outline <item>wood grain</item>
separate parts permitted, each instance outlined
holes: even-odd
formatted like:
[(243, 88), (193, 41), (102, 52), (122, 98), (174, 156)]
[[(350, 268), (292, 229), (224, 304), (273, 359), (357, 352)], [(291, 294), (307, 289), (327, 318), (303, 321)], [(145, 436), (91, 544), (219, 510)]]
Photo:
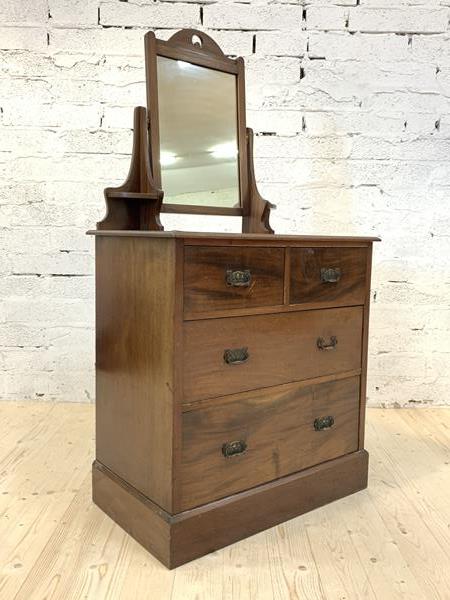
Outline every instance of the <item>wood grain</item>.
[(172, 240), (151, 240), (128, 238), (97, 238), (96, 259), (96, 317), (97, 321), (96, 402), (97, 417), (96, 421), (97, 459), (162, 506), (170, 510), (172, 505), (173, 399), (176, 363), (174, 352), (176, 320), (175, 309), (175, 246)]
[[(280, 248), (251, 248), (244, 246), (231, 248), (186, 246), (185, 250), (184, 273), (184, 305), (185, 315), (190, 318), (195, 317), (209, 311), (226, 310), (237, 308), (247, 309), (267, 305), (282, 305), (283, 298), (284, 250)], [(243, 287), (237, 287), (227, 284), (226, 276), (227, 270), (249, 270), (251, 274), (251, 280), (250, 285)]]
[[(281, 387), (249, 392), (235, 396), (234, 401), (204, 409), (189, 411), (183, 416), (183, 441), (181, 475), (181, 511), (220, 498), (356, 450), (358, 442), (359, 376), (348, 379), (311, 386), (296, 383)], [(223, 443), (242, 439), (247, 445), (246, 451), (241, 455), (225, 458), (222, 453)], [(316, 431), (314, 427), (315, 419), (331, 414), (336, 422), (330, 430)]]
[[(290, 303), (297, 304), (307, 302), (317, 302), (341, 300), (351, 304), (363, 304), (365, 300), (366, 285), (367, 255), (367, 249), (318, 247), (316, 248), (296, 248), (291, 250), (291, 266)], [(322, 282), (321, 277), (321, 268), (328, 268), (339, 269), (341, 274), (338, 282)]]
[(368, 455), (366, 451), (358, 451), (322, 464), (208, 504), (172, 516), (158, 507), (120, 478), (97, 463), (94, 464), (94, 478), (98, 480), (96, 484), (96, 501), (102, 509), (168, 567), (173, 568), (250, 535), (348, 494), (364, 489), (367, 485), (367, 467)]
[(278, 234), (274, 236), (258, 233), (219, 233), (176, 231), (167, 231), (109, 230), (89, 230), (86, 234), (102, 237), (118, 236), (122, 237), (179, 238), (186, 240), (187, 245), (203, 245), (207, 244), (216, 245), (241, 245), (242, 241), (250, 243), (254, 242), (256, 245), (285, 246), (286, 242), (293, 245), (310, 246), (315, 245), (319, 247), (326, 246), (341, 247), (342, 245), (352, 247), (363, 247), (373, 242), (380, 241), (379, 237), (359, 236), (333, 236), (311, 235), (292, 235)]
[(204, 506), (180, 514), (173, 518), (172, 535), (173, 566), (179, 565), (205, 553), (213, 551), (237, 540), (282, 522), (344, 496), (363, 489), (367, 486), (367, 464), (368, 456), (366, 451), (359, 451), (300, 472), (257, 487)]
[(370, 312), (371, 290), (372, 250), (372, 245), (366, 250), (366, 272), (365, 293), (363, 319), (363, 326), (361, 350), (361, 362), (362, 368), (360, 398), (361, 397), (360, 407), (359, 430), (359, 449), (364, 449), (365, 421), (365, 415), (367, 396), (367, 375), (368, 355), (369, 333), (369, 318)]
[[(359, 368), (361, 363), (362, 308), (355, 307), (270, 315), (262, 315), (216, 319), (209, 321), (188, 321), (184, 323), (184, 402), (191, 401), (280, 384)], [(234, 365), (227, 364), (223, 357), (225, 349), (232, 349), (248, 347), (249, 359), (244, 364)], [(338, 343), (335, 350), (317, 350), (317, 338), (322, 337), (329, 343), (331, 336), (337, 336)]]
[[(224, 600), (307, 598), (311, 600), (335, 600), (340, 597), (399, 600), (419, 597), (423, 600), (446, 600), (450, 595), (450, 583), (446, 574), (449, 560), (449, 532), (445, 525), (450, 517), (446, 483), (449, 471), (450, 409), (368, 409), (366, 443), (371, 453), (369, 486), (367, 490), (284, 523), (170, 571), (136, 542), (92, 503), (90, 488), (90, 460), (92, 455), (93, 405), (72, 403), (56, 404), (3, 402), (0, 406), (0, 420), (4, 433), (0, 449), (5, 461), (1, 466), (10, 473), (7, 485), (0, 475), (0, 598), (7, 600), (127, 600), (151, 597), (160, 600)], [(62, 488), (61, 481), (71, 486), (74, 471), (82, 485)], [(77, 451), (69, 457), (59, 450), (73, 446)], [(52, 465), (39, 471), (37, 463)], [(23, 494), (24, 482), (31, 492)], [(22, 446), (25, 452), (14, 452)]]

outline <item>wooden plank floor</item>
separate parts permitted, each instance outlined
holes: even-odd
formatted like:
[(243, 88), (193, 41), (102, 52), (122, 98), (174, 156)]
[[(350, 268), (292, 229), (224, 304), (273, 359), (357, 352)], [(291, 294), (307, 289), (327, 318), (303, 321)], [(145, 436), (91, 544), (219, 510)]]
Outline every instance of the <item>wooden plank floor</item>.
[(449, 456), (450, 409), (368, 410), (367, 447), (372, 456), (369, 489), (281, 525), (172, 571), (166, 569), (91, 503), (90, 468), (93, 452), (93, 406), (82, 404), (31, 404), (1, 403), (0, 411), (0, 600), (7, 600), (341, 600), (450, 599), (450, 501)]

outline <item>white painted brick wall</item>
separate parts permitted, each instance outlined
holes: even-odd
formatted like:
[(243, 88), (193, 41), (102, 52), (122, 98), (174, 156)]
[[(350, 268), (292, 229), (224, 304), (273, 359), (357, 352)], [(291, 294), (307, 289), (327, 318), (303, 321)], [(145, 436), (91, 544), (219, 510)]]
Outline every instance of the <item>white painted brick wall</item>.
[[(368, 394), (371, 405), (411, 406), (449, 404), (450, 368), (450, 59), (449, 0), (382, 0), (224, 1), (14, 0), (0, 5), (0, 398), (78, 401), (94, 400), (94, 281), (93, 240), (84, 235), (104, 214), (103, 187), (121, 182), (128, 172), (133, 105), (145, 103), (143, 35), (149, 28), (165, 39), (180, 27), (198, 27), (210, 33), (228, 54), (246, 56), (248, 122), (256, 131), (255, 160), (262, 193), (278, 205), (271, 221), (279, 233), (380, 235), (384, 242), (375, 247), (373, 279)], [(165, 216), (166, 224), (193, 229), (239, 230), (238, 219)]]

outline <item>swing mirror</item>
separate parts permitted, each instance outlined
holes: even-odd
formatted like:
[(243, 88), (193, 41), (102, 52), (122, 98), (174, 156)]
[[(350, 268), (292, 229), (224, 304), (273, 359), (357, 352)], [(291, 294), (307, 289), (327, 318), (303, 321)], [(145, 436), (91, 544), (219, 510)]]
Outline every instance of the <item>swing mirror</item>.
[(208, 214), (231, 214), (242, 215), (247, 192), (247, 174), (245, 134), (245, 107), (243, 69), (241, 59), (228, 59), (213, 40), (201, 32), (186, 30), (172, 36), (168, 42), (156, 39), (152, 33), (146, 35), (147, 99), (149, 110), (152, 172), (156, 183), (164, 192), (162, 212), (188, 212)]

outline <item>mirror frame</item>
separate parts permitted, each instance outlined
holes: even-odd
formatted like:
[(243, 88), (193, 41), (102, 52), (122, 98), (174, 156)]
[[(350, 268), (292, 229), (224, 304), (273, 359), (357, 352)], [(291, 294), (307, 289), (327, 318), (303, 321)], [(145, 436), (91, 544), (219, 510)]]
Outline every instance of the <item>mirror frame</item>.
[[(230, 58), (225, 55), (215, 41), (203, 32), (192, 29), (185, 29), (174, 34), (166, 41), (158, 39), (153, 32), (148, 32), (145, 36), (146, 85), (149, 135), (150, 163), (153, 179), (157, 187), (161, 189), (160, 147), (159, 130), (158, 90), (157, 71), (157, 57), (159, 56), (187, 62), (236, 76), (237, 139), (238, 150), (239, 207), (221, 207), (198, 205), (166, 204), (163, 200), (160, 212), (175, 213), (237, 216), (246, 216), (249, 212), (249, 193), (245, 101), (245, 89), (244, 62), (242, 57)], [(201, 41), (201, 45), (193, 42), (196, 37)]]

